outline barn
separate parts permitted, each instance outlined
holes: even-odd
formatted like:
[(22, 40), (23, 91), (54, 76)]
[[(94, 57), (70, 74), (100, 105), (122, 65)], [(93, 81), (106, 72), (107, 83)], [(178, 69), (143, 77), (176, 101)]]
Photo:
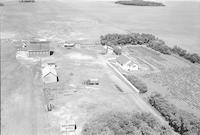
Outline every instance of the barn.
[(42, 71), (42, 79), (44, 83), (53, 83), (58, 82), (58, 76), (56, 71), (55, 68), (54, 68), (47, 66), (43, 68)]
[(37, 41), (30, 41), (29, 45), (26, 47), (28, 52), (28, 56), (30, 57), (39, 56), (49, 56), (50, 54), (50, 48), (49, 46), (50, 42), (48, 41), (39, 41), (35, 40)]

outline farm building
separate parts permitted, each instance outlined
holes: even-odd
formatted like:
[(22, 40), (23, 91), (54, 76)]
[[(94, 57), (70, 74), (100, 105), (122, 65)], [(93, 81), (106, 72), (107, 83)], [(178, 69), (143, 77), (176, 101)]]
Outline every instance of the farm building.
[(47, 66), (43, 68), (42, 71), (42, 78), (44, 83), (53, 83), (58, 82), (58, 76), (56, 71), (55, 68), (54, 68)]
[(103, 46), (106, 52), (105, 51), (106, 55), (108, 53), (109, 54), (113, 53), (113, 48), (110, 46), (105, 45)]
[(50, 54), (50, 50), (49, 43), (51, 42), (47, 41), (30, 41), (30, 44), (26, 47), (28, 52), (28, 56), (30, 57), (35, 56), (49, 56)]
[(24, 44), (21, 46), (17, 46), (17, 52), (26, 52), (29, 57), (40, 56), (49, 56), (50, 54), (50, 45), (49, 47), (50, 42), (49, 41), (45, 41), (35, 40), (36, 41), (31, 41), (28, 43)]
[(128, 58), (128, 57), (124, 55), (120, 55), (116, 60), (117, 60), (117, 62), (122, 68), (123, 69), (127, 71), (131, 71), (138, 70), (139, 69), (138, 65), (134, 63), (134, 62), (129, 59), (131, 58)]

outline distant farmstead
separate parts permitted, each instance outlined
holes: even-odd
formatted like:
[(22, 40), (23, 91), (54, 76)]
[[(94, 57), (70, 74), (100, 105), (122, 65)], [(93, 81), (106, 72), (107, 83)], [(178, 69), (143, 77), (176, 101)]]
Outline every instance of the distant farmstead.
[(117, 62), (122, 68), (123, 69), (127, 71), (131, 71), (138, 70), (139, 69), (138, 65), (134, 63), (134, 62), (129, 59), (131, 58), (128, 58), (128, 57), (124, 55), (120, 55), (119, 58), (118, 56), (116, 60)]

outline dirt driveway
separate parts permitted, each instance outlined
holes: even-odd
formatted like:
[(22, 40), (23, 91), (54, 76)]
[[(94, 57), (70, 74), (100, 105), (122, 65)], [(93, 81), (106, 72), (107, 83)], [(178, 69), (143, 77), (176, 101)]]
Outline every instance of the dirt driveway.
[(1, 134), (4, 135), (41, 135), (48, 134), (49, 130), (45, 127), (48, 127), (48, 122), (46, 113), (43, 107), (43, 99), (41, 89), (40, 78), (38, 70), (38, 65), (25, 65), (21, 63), (15, 59), (15, 50), (13, 46), (7, 42), (2, 42), (1, 49), (1, 107)]

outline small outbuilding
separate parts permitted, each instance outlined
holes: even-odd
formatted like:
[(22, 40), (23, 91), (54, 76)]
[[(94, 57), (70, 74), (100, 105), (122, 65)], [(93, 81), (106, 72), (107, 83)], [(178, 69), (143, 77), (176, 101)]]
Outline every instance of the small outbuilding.
[(75, 47), (75, 43), (69, 43), (65, 41), (64, 45), (62, 46), (68, 49), (70, 49), (74, 47)]
[(116, 60), (117, 62), (122, 68), (123, 69), (127, 71), (132, 71), (140, 69), (139, 68), (137, 64), (136, 64), (132, 61), (131, 60), (128, 56), (122, 55), (119, 56), (119, 58), (118, 56)]
[(59, 81), (58, 78), (57, 72), (56, 72), (55, 68), (54, 68), (47, 66), (43, 68), (42, 71), (42, 79), (44, 83), (54, 83)]

